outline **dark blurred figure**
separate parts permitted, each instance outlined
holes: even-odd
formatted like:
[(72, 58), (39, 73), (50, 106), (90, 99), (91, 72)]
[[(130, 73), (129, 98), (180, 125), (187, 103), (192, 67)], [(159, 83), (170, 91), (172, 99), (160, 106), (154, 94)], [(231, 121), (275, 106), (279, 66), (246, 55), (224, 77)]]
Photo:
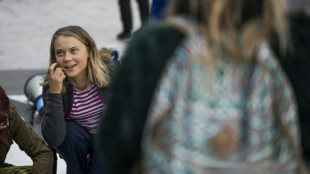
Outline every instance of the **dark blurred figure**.
[[(299, 8), (297, 9), (292, 9), (292, 11), (289, 15), (290, 27), (291, 45), (291, 49), (285, 54), (281, 53), (278, 46), (278, 40), (275, 36), (271, 42), (274, 51), (284, 69), (288, 76), (288, 77), (292, 84), (295, 93), (298, 106), (299, 115), (301, 131), (301, 140), (303, 155), (306, 160), (310, 161), (310, 121), (310, 106), (309, 108), (310, 100), (310, 79), (309, 81), (310, 73), (310, 14), (303, 10)], [(294, 4), (299, 7), (304, 4)], [(308, 7), (309, 9), (310, 3)]]
[(108, 102), (108, 108), (102, 121), (97, 135), (99, 139), (97, 147), (104, 166), (112, 173), (122, 174), (133, 173), (152, 173), (183, 174), (187, 173), (226, 174), (294, 174), (301, 173), (298, 168), (300, 157), (299, 130), (297, 110), (293, 91), (280, 65), (272, 53), (267, 40), (274, 30), (280, 37), (279, 45), (282, 51), (287, 48), (287, 33), (285, 1), (277, 0), (259, 0), (255, 1), (241, 0), (171, 0), (168, 7), (167, 19), (163, 21), (152, 22), (137, 32), (126, 49), (123, 61), (113, 79), (111, 87), (112, 95)]
[[(127, 40), (131, 38), (131, 34), (133, 26), (133, 21), (131, 7), (130, 0), (119, 0), (119, 4), (121, 17), (122, 25), (123, 29), (122, 32), (117, 35), (117, 39), (122, 40)], [(149, 19), (150, 14), (149, 5), (149, 0), (136, 0), (138, 4), (139, 8), (141, 24), (142, 24), (146, 23)]]

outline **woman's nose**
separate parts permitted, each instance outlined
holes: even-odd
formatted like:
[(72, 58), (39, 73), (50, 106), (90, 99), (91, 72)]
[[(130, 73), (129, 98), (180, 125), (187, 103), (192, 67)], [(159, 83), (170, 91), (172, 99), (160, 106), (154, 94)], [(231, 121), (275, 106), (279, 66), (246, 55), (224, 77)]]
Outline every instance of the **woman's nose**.
[(70, 53), (66, 53), (64, 59), (66, 61), (72, 60), (72, 55)]

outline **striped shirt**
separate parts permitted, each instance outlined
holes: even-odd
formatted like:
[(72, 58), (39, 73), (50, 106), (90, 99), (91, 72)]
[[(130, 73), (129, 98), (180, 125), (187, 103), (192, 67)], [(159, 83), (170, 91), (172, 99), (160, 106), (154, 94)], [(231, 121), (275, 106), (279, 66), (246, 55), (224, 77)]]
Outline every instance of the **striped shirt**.
[(83, 127), (90, 133), (95, 133), (97, 130), (97, 126), (102, 116), (102, 114), (105, 108), (105, 104), (104, 103), (99, 96), (98, 92), (98, 88), (95, 84), (90, 84), (85, 90), (81, 91), (73, 87), (73, 100), (71, 110), (68, 117), (68, 120), (72, 120), (78, 123)]

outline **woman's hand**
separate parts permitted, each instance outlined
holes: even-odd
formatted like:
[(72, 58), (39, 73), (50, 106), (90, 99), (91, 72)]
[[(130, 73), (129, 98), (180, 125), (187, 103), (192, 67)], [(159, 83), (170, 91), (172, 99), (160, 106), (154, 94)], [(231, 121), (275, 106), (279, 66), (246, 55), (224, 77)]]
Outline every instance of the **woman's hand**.
[(62, 90), (62, 86), (63, 82), (66, 77), (66, 76), (63, 71), (60, 67), (57, 67), (57, 63), (54, 63), (50, 66), (48, 75), (49, 79), (49, 90), (51, 93), (55, 93), (60, 94)]

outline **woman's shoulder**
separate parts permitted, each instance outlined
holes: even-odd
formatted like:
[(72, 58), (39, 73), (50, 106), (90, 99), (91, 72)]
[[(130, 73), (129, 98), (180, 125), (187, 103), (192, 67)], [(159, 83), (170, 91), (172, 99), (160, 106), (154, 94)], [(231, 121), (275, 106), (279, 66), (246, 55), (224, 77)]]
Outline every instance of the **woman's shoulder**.
[(9, 122), (12, 123), (15, 119), (17, 111), (16, 107), (14, 103), (10, 102), (10, 107), (9, 105), (10, 110), (8, 116)]
[(107, 101), (109, 98), (111, 94), (111, 87), (109, 86), (106, 86), (102, 87), (98, 87), (98, 93), (100, 97), (103, 101)]
[[(175, 36), (179, 36), (179, 37), (183, 35), (180, 31), (168, 24), (167, 22), (163, 21), (153, 21), (143, 26), (134, 34), (133, 41), (137, 40), (152, 41), (161, 40), (165, 39), (164, 40), (171, 38), (171, 39), (175, 37)], [(144, 39), (147, 38), (149, 39)]]
[(269, 43), (267, 41), (263, 41), (260, 46), (257, 53), (258, 55), (258, 60), (261, 65), (265, 65), (263, 66), (271, 71), (275, 71), (279, 69), (280, 68), (280, 64), (276, 58), (274, 53), (271, 48)]
[(17, 109), (14, 103), (10, 102), (10, 110), (8, 116), (9, 124), (9, 128), (8, 126), (9, 131), (8, 131), (10, 135), (8, 136), (11, 137), (16, 131), (16, 130), (20, 128), (24, 124), (25, 124), (21, 116), (18, 114)]

